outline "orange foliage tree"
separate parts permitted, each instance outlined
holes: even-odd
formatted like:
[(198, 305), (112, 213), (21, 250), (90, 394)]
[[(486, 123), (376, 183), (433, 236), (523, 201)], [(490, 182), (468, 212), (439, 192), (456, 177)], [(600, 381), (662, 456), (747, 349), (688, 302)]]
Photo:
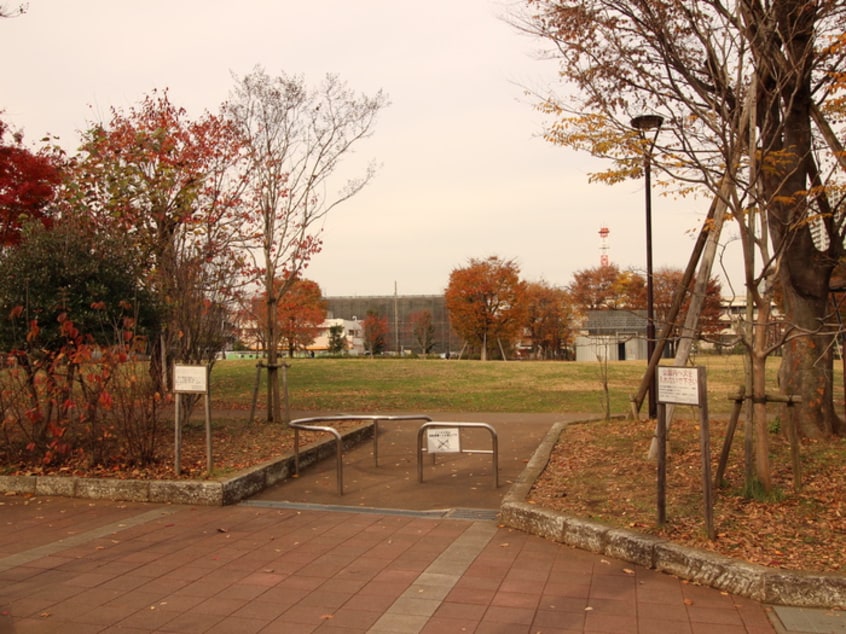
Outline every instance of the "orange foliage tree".
[[(622, 270), (613, 264), (577, 271), (568, 289), (573, 302), (580, 310), (645, 310), (647, 306), (644, 277), (631, 270)], [(654, 311), (656, 323), (663, 325), (667, 323), (675, 292), (683, 280), (683, 270), (669, 267), (663, 267), (653, 272), (654, 294)], [(721, 328), (720, 317), (722, 311), (721, 300), (721, 284), (717, 278), (713, 277), (709, 280), (699, 320), (698, 335), (708, 336), (718, 334)], [(679, 314), (686, 314), (690, 301), (689, 293)], [(674, 339), (678, 337), (681, 326), (679, 322), (669, 336)]]
[(373, 311), (369, 311), (362, 322), (363, 339), (366, 351), (372, 356), (380, 353), (384, 351), (386, 344), (386, 339), (389, 329), (387, 317), (381, 315)]
[(575, 308), (569, 293), (564, 289), (554, 287), (544, 282), (526, 283), (526, 329), (532, 345), (532, 355), (539, 359), (558, 359), (567, 358), (574, 336), (572, 325), (575, 320)]
[(504, 260), (495, 255), (484, 259), (471, 259), (466, 267), (453, 269), (445, 296), (446, 307), (454, 330), (474, 352), (478, 352), (483, 361), (497, 351), (505, 358), (507, 349), (511, 349), (521, 334), (526, 319), (525, 284), (520, 278), (520, 270), (515, 260)]
[[(654, 272), (654, 304), (656, 321), (660, 326), (667, 322), (676, 289), (681, 285), (684, 274), (681, 269), (663, 267)], [(698, 330), (697, 335), (705, 338), (719, 334), (722, 327), (720, 317), (722, 313), (721, 290), (721, 285), (717, 277), (711, 277), (707, 283), (706, 292), (698, 322)], [(686, 314), (690, 303), (690, 294), (688, 294), (680, 312), (680, 316)], [(680, 331), (681, 324), (679, 321), (671, 333), (671, 337), (678, 338)], [(691, 280), (691, 290), (694, 285)]]
[[(316, 282), (306, 279), (297, 279), (289, 283), (283, 280), (276, 280), (277, 287), (287, 286), (287, 290), (276, 304), (276, 317), (281, 333), (281, 341), (287, 350), (289, 358), (294, 356), (296, 350), (304, 349), (313, 342), (320, 332), (320, 327), (327, 315), (327, 307), (320, 288)], [(252, 297), (250, 304), (250, 312), (249, 319), (255, 326), (254, 336), (264, 348), (269, 344), (265, 337), (267, 332), (266, 293)]]
[(628, 270), (621, 270), (615, 263), (602, 266), (581, 270), (574, 273), (573, 280), (568, 288), (571, 297), (574, 304), (583, 310), (628, 309), (643, 309), (646, 304), (646, 294), (645, 279), (634, 271)]

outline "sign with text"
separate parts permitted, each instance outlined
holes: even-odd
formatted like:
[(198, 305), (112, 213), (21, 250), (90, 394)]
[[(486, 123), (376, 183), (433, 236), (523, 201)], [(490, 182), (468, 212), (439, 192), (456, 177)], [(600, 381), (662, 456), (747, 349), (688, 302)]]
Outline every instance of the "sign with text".
[(208, 371), (206, 366), (174, 365), (174, 392), (179, 393), (193, 393), (204, 394), (208, 392)]
[(427, 430), (427, 449), (429, 453), (458, 453), (461, 451), (460, 446), (460, 433), (458, 428), (440, 428), (436, 429), (431, 429)]
[(700, 405), (700, 390), (699, 371), (705, 369), (699, 368), (671, 367), (658, 366), (656, 370), (657, 383), (658, 387), (657, 394), (657, 401), (661, 403), (667, 403), (687, 405)]

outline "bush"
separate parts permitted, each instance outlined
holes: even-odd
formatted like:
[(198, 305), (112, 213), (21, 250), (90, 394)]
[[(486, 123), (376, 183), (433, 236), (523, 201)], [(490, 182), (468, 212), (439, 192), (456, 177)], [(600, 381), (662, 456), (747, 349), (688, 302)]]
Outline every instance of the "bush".
[(21, 347), (7, 355), (7, 366), (0, 373), (0, 414), (2, 421), (0, 440), (0, 459), (6, 471), (31, 470), (46, 467), (69, 467), (79, 463), (88, 466), (145, 465), (157, 460), (156, 442), (162, 426), (160, 414), (162, 397), (154, 391), (152, 380), (131, 353), (132, 332), (128, 329), (123, 332), (123, 343), (108, 347), (95, 345), (90, 338), (80, 333), (65, 315), (60, 320), (61, 341), (50, 347), (40, 347), (38, 323), (32, 323)]

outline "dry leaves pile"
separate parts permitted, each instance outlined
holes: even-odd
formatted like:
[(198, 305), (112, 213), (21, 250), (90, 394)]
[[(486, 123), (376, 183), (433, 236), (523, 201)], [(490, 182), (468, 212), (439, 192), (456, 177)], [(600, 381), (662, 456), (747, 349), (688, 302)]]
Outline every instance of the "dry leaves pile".
[[(646, 458), (655, 423), (625, 420), (570, 426), (564, 430), (544, 473), (533, 489), (529, 502), (552, 510), (664, 537), (681, 543), (772, 567), (813, 571), (846, 571), (846, 439), (840, 438), (823, 442), (805, 441), (802, 445), (802, 488), (794, 492), (789, 447), (785, 438), (774, 432), (770, 437), (775, 490), (766, 502), (741, 496), (743, 481), (743, 438), (739, 435), (734, 441), (725, 477), (726, 487), (715, 491), (714, 520), (717, 540), (711, 543), (705, 533), (699, 425), (691, 420), (675, 421), (671, 430), (667, 468), (667, 522), (662, 528), (656, 524), (656, 464)], [(726, 421), (711, 421), (712, 476), (723, 444)]]
[[(155, 463), (143, 466), (129, 465), (119, 460), (108, 466), (91, 466), (73, 461), (59, 468), (28, 469), (18, 473), (91, 477), (105, 477), (125, 479), (181, 480), (210, 478), (207, 473), (206, 432), (203, 424), (193, 423), (184, 427), (182, 438), (182, 449), (180, 459), (180, 476), (176, 475), (174, 469), (174, 440), (172, 428), (159, 436), (158, 443), (160, 459)], [(213, 426), (212, 433), (213, 477), (229, 475), (280, 457), (294, 450), (294, 431), (283, 424), (256, 423), (250, 424), (242, 420), (217, 420)], [(332, 437), (322, 432), (300, 431), (300, 448)], [(332, 425), (341, 432), (359, 426), (361, 422), (341, 421)]]

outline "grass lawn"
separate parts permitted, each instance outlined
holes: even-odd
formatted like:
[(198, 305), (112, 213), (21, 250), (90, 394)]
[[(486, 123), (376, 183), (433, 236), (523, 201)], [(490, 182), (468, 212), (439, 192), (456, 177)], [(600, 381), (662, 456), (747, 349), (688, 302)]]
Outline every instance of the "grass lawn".
[[(575, 412), (595, 415), (604, 413), (602, 366), (597, 362), (518, 362), (421, 359), (318, 358), (291, 360), (287, 371), (291, 411), (354, 412), (428, 411), (437, 412)], [(212, 371), (210, 389), (215, 408), (249, 408), (256, 378), (256, 362), (248, 360), (217, 361)], [(706, 368), (710, 411), (712, 415), (727, 415), (731, 406), (728, 396), (744, 383), (743, 356), (702, 356), (695, 358), (695, 364)], [(607, 364), (608, 390), (611, 414), (628, 414), (632, 395), (636, 392), (646, 366), (645, 362), (627, 361)], [(768, 365), (768, 382), (776, 393), (776, 373), (780, 359), (774, 357)], [(842, 402), (842, 367), (837, 363), (835, 381), (836, 402)], [(266, 370), (262, 372), (259, 408), (265, 403)]]

